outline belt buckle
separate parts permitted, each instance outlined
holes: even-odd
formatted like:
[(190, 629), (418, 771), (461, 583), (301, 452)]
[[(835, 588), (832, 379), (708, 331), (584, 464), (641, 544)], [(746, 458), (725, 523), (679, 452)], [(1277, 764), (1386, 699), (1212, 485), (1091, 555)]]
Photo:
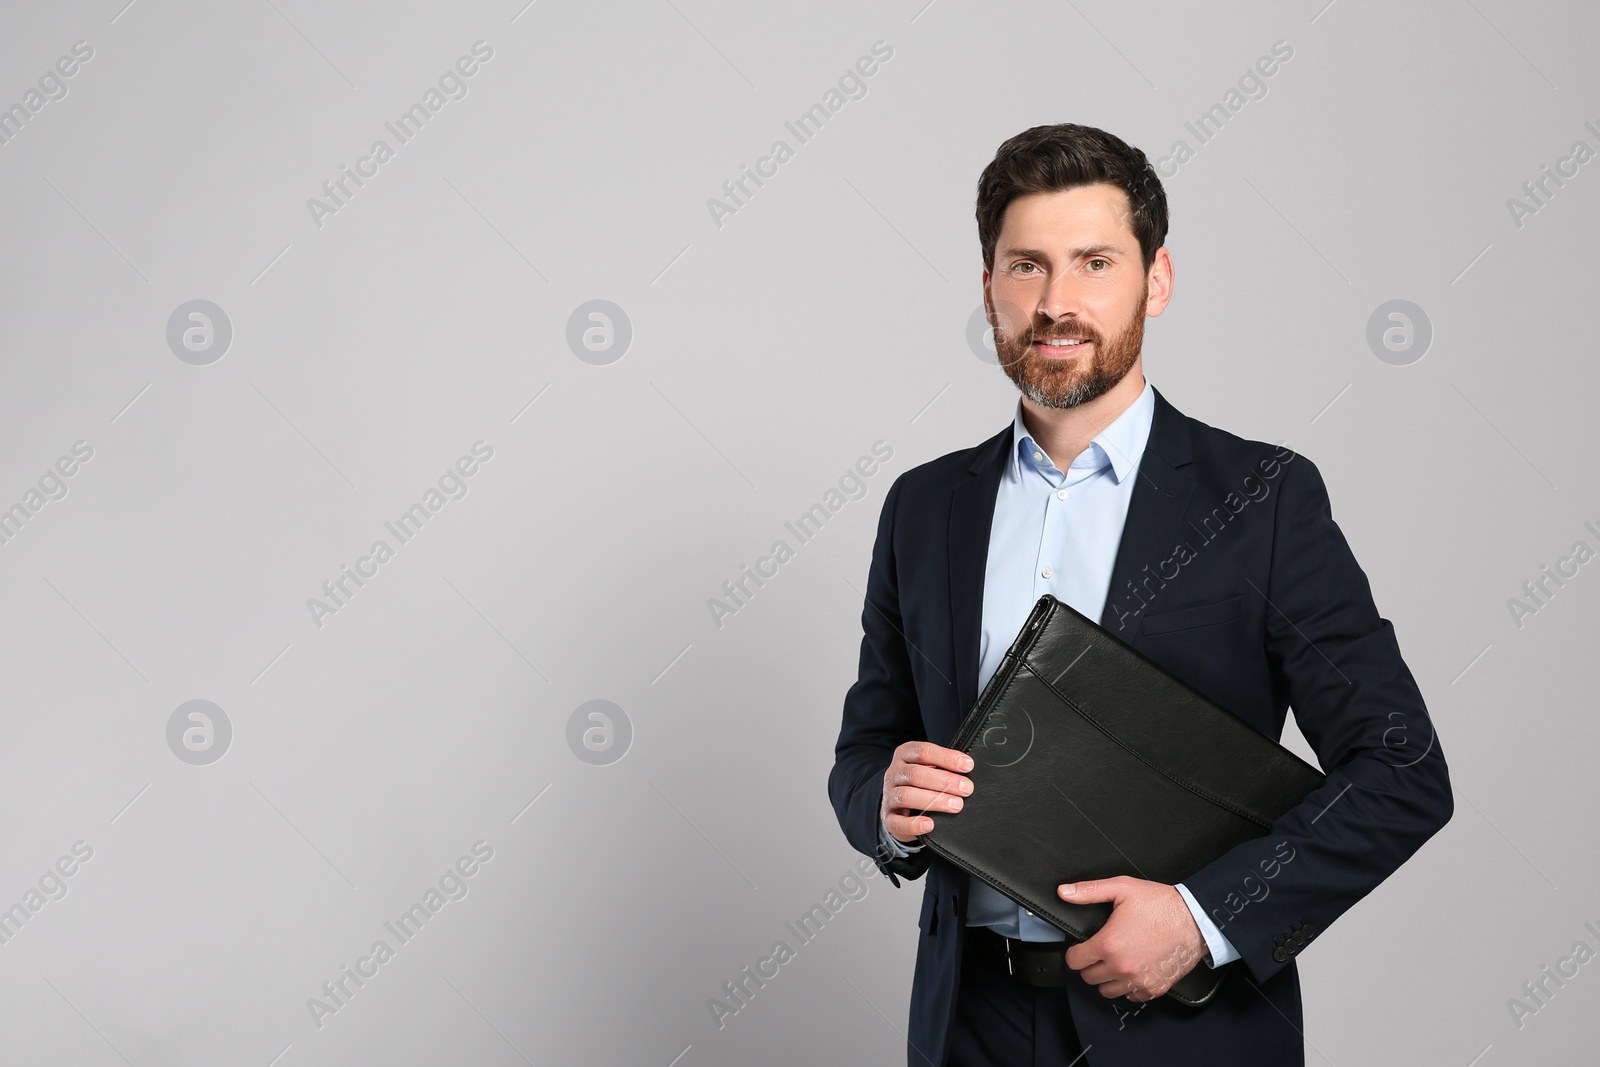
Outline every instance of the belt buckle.
[(1011, 950), (1012, 939), (1007, 936), (1002, 935), (1004, 946), (1008, 976), (1015, 977), (1014, 965)]

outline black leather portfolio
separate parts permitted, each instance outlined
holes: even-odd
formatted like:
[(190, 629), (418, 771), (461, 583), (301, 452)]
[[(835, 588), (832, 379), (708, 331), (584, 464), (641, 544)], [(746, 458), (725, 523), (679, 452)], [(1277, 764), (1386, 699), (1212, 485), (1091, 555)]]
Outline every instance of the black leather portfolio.
[[(932, 851), (963, 868), (1079, 942), (1093, 935), (1110, 916), (1111, 904), (1066, 904), (1056, 892), (1061, 883), (1124, 875), (1175, 884), (1242, 841), (1266, 834), (1274, 821), (1320, 784), (1323, 774), (1065, 603), (1048, 594), (1040, 599), (956, 736), (952, 746), (973, 756), (973, 792), (959, 813), (937, 813), (934, 830), (920, 838)], [(1200, 962), (1167, 995), (1193, 1007), (1209, 1002), (1234, 963), (1213, 969)]]

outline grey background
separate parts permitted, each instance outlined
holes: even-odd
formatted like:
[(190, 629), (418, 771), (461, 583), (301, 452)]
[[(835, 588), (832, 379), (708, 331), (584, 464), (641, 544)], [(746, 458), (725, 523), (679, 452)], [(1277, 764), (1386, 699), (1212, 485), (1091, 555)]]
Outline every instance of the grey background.
[[(722, 1029), (706, 1005), (855, 866), (825, 796), (842, 695), (854, 677), (865, 574), (882, 494), (902, 470), (988, 437), (1011, 419), (1015, 388), (965, 340), (982, 269), (972, 215), (975, 178), (1003, 139), (1030, 126), (1069, 120), (1105, 127), (1159, 157), (1279, 39), (1295, 53), (1218, 135), (1168, 178), (1176, 298), (1146, 334), (1146, 374), (1185, 413), (1312, 457), (1434, 714), (1458, 792), (1453, 823), (1301, 958), (1310, 1063), (1590, 1063), (1600, 964), (1587, 965), (1519, 1028), (1507, 1002), (1600, 924), (1593, 654), (1600, 564), (1588, 564), (1519, 629), (1506, 602), (1600, 524), (1590, 331), (1598, 164), (1588, 164), (1519, 228), (1506, 202), (1600, 123), (1594, 10), (1576, 3), (961, 3), (746, 5), (698, 0), (438, 4), (75, 0), (0, 9), (0, 102), (9, 107), (81, 39), (95, 54), (0, 152), (0, 507), (15, 504), (77, 440), (94, 454), (1, 550), (0, 908), (17, 903), (78, 840), (94, 853), (0, 950), (5, 1062), (74, 1065), (901, 1063), (920, 886), (874, 878)], [(739, 613), (716, 627), (706, 604), (880, 439), (894, 457)], [(337, 614), (316, 627), (305, 604), (480, 439), (494, 456)], [(480, 839), (494, 859), (320, 1029), (306, 1004)], [(337, 214), (315, 225), (306, 204), (479, 39), (494, 56)], [(232, 747), (209, 766), (185, 763), (167, 746), (167, 719), (188, 700), (211, 700), (229, 716)], [(168, 349), (167, 318), (196, 298), (224, 308), (234, 333), (223, 359), (194, 367)], [(1434, 334), (1424, 359), (1397, 367), (1367, 347), (1368, 316), (1396, 298), (1422, 307)], [(624, 358), (596, 366), (568, 349), (568, 317), (591, 299), (615, 302), (633, 327)], [(592, 699), (614, 702), (632, 729), (625, 757), (597, 766), (568, 747), (569, 716)], [(784, 130), (880, 39), (894, 54), (807, 145)], [(796, 155), (720, 228), (705, 203), (781, 137)]]

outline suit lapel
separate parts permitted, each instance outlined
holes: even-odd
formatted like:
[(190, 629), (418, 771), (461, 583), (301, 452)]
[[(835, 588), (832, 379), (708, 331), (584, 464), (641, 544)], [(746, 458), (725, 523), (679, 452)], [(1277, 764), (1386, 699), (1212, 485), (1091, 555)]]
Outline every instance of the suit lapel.
[(950, 724), (950, 736), (935, 743), (948, 743), (968, 711), (976, 704), (980, 654), (983, 590), (990, 535), (999, 482), (1014, 438), (1011, 424), (976, 449), (972, 463), (958, 479), (952, 495), (949, 522), (949, 566), (956, 697), (956, 720)]
[(1131, 592), (1143, 570), (1169, 558), (1177, 541), (1178, 527), (1194, 489), (1195, 475), (1192, 463), (1191, 433), (1187, 418), (1154, 389), (1154, 408), (1149, 438), (1139, 466), (1101, 618), (1099, 624), (1126, 642), (1134, 643), (1137, 616), (1133, 616), (1126, 626), (1118, 625), (1121, 612), (1137, 611), (1142, 601)]

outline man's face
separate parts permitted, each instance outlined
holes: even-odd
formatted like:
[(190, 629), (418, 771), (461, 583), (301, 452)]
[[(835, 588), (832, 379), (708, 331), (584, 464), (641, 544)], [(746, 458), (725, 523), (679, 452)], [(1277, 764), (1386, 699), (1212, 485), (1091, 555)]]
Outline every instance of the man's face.
[[(1066, 190), (1020, 196), (1007, 206), (994, 255), (994, 270), (984, 274), (986, 304), (996, 328), (996, 348), (1002, 366), (1025, 396), (1044, 407), (1068, 408), (1092, 401), (1120, 382), (1139, 361), (1146, 313), (1160, 313), (1149, 306), (1149, 279), (1143, 267), (1138, 240), (1131, 229), (1128, 196), (1115, 186), (1099, 183)], [(1049, 340), (1079, 342), (1050, 345)]]

